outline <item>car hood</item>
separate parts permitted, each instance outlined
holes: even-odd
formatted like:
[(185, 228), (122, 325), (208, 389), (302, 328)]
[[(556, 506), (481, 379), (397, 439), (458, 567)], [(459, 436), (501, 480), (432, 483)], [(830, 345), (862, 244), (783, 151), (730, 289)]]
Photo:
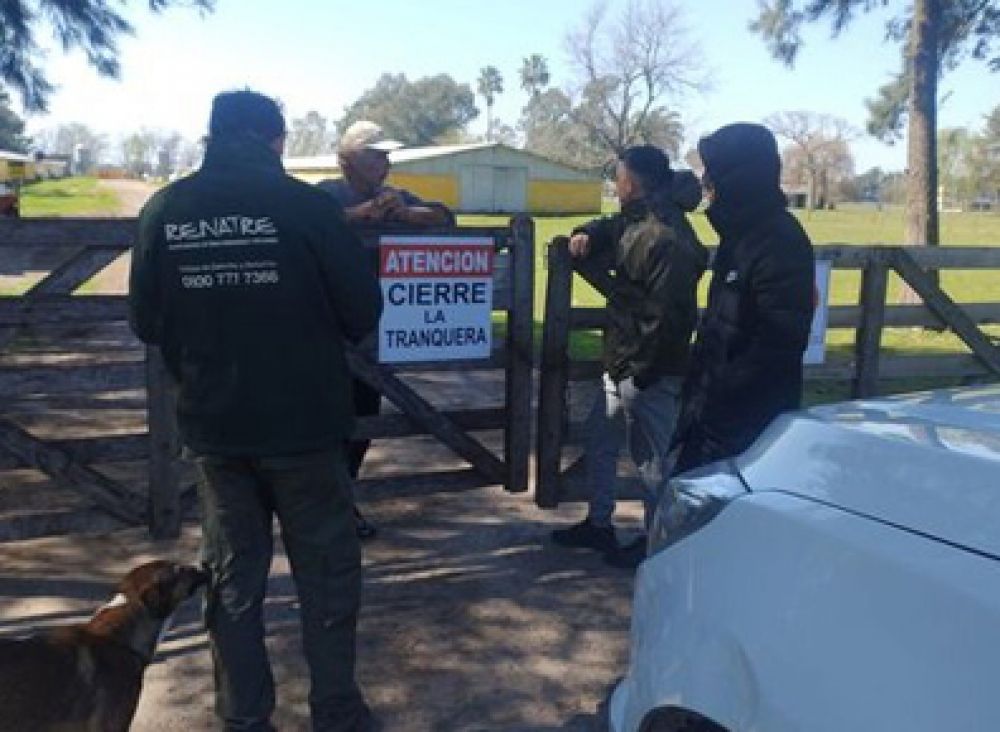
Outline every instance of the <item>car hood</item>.
[(750, 491), (781, 491), (813, 499), (980, 553), (1000, 559), (1000, 437), (1000, 386), (937, 391), (818, 407), (779, 417), (747, 452), (736, 460), (737, 469)]

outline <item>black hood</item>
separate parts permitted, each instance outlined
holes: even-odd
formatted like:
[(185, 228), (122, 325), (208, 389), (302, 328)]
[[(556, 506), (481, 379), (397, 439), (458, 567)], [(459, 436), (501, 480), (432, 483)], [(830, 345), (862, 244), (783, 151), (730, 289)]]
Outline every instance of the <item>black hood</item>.
[(702, 200), (702, 188), (699, 180), (691, 171), (681, 170), (673, 173), (669, 185), (655, 191), (646, 197), (644, 202), (657, 218), (666, 223), (676, 223), (675, 217), (678, 212), (690, 213), (696, 209)]
[(708, 210), (710, 220), (716, 228), (745, 223), (745, 217), (759, 213), (761, 208), (785, 207), (786, 201), (780, 187), (781, 163), (776, 141), (772, 133), (765, 126), (749, 123), (736, 123), (723, 127), (699, 141), (698, 150), (715, 193), (714, 199)]

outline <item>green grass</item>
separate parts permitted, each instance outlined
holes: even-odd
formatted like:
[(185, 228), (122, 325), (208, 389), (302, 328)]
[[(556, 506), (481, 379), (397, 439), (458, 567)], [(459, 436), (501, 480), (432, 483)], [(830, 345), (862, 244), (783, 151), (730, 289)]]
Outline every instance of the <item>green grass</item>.
[[(903, 210), (895, 206), (876, 211), (873, 207), (846, 205), (835, 211), (796, 212), (815, 244), (902, 244), (904, 229)], [(29, 185), (22, 190), (22, 213), (28, 217), (98, 215), (115, 211), (117, 203), (114, 193), (101, 188), (96, 178), (73, 178)], [(987, 213), (944, 213), (941, 218), (943, 245), (1000, 245), (1000, 215)], [(938, 333), (922, 329), (886, 329), (882, 340), (885, 352), (912, 354), (962, 353), (967, 350), (958, 339), (949, 333)], [(540, 335), (546, 282), (545, 256), (547, 243), (557, 235), (567, 235), (576, 226), (589, 220), (591, 216), (536, 217), (535, 308), (536, 334)], [(945, 271), (941, 283), (953, 299), (960, 303), (1000, 301), (1000, 271)], [(858, 298), (859, 273), (855, 271), (834, 271), (831, 285), (830, 304), (855, 304)], [(595, 359), (600, 353), (600, 334), (596, 332), (575, 332), (572, 341), (574, 357)], [(839, 329), (828, 332), (828, 347), (832, 358), (849, 356), (854, 337), (853, 330)], [(574, 285), (573, 300), (575, 306), (603, 306), (603, 298), (578, 279)], [(717, 238), (704, 214), (700, 212), (691, 216), (692, 225), (706, 244), (717, 244)], [(504, 226), (508, 220), (506, 216), (463, 216), (458, 218), (462, 225)], [(889, 303), (896, 301), (900, 287), (898, 277), (890, 274)], [(13, 286), (0, 280), (0, 295), (19, 294), (25, 283)], [(703, 304), (708, 280), (706, 275), (701, 284), (701, 299)], [(1000, 336), (1000, 327), (986, 329), (991, 335)]]
[(23, 186), (21, 193), (21, 215), (27, 217), (93, 216), (102, 215), (111, 215), (118, 209), (119, 201), (115, 193), (100, 186), (100, 182), (97, 178), (85, 177), (77, 177), (58, 180), (44, 181)]
[[(904, 222), (902, 208), (892, 207), (881, 210), (860, 206), (846, 206), (834, 211), (795, 212), (815, 244), (870, 244), (897, 245), (903, 243)], [(887, 328), (882, 335), (884, 353), (912, 355), (930, 355), (948, 353), (966, 353), (967, 349), (955, 335), (919, 328)], [(946, 213), (941, 215), (941, 232), (943, 245), (982, 245), (1000, 246), (1000, 215), (993, 213)], [(943, 271), (941, 282), (946, 292), (958, 303), (1000, 302), (1000, 271)], [(586, 216), (536, 218), (535, 332), (540, 332), (543, 315), (546, 280), (545, 255), (548, 242), (556, 235), (568, 235), (572, 228), (590, 219)], [(830, 304), (857, 304), (861, 275), (856, 271), (833, 271), (830, 292)], [(854, 329), (831, 329), (827, 335), (828, 357), (832, 359), (850, 358), (854, 340)], [(572, 334), (571, 350), (575, 358), (592, 359), (600, 355), (600, 333), (579, 331)], [(824, 402), (846, 397), (846, 384), (818, 384), (811, 388), (807, 401)], [(573, 289), (573, 305), (601, 307), (604, 299), (577, 277)], [(717, 237), (704, 214), (700, 211), (691, 216), (692, 224), (705, 244), (715, 245)], [(506, 217), (460, 216), (460, 223), (470, 225), (505, 225)], [(926, 388), (951, 384), (940, 380), (912, 379), (892, 390)], [(890, 304), (898, 300), (902, 281), (891, 273), (888, 298)], [(703, 305), (709, 277), (705, 276), (700, 287), (700, 298)], [(986, 333), (1000, 338), (1000, 327), (986, 327)]]

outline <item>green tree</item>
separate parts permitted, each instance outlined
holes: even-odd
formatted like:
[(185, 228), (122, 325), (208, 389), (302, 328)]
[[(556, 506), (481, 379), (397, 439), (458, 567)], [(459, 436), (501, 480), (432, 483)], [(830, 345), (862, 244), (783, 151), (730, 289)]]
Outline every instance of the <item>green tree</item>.
[(500, 72), (495, 66), (489, 65), (480, 69), (480, 74), (477, 80), (477, 90), (479, 95), (483, 97), (487, 107), (487, 125), (486, 138), (488, 142), (493, 140), (493, 124), (492, 109), (497, 95), (502, 94), (504, 81)]
[(887, 40), (899, 42), (902, 59), (901, 70), (891, 82), (882, 87), (877, 98), (869, 103), (869, 131), (884, 139), (898, 136), (905, 118), (908, 124), (908, 151), (906, 244), (939, 244), (939, 226), (937, 210), (937, 83), (942, 73), (954, 67), (967, 56), (987, 61), (991, 69), (1000, 71), (1000, 56), (991, 56), (993, 42), (1000, 36), (1000, 4), (994, 0), (914, 0), (910, 2), (883, 0), (762, 0), (759, 14), (749, 27), (760, 34), (775, 57), (792, 65), (803, 43), (800, 32), (803, 24), (829, 19), (835, 36), (847, 28), (857, 13), (891, 5), (899, 8), (886, 28)]
[(338, 133), (342, 134), (353, 121), (365, 119), (379, 123), (389, 136), (411, 146), (432, 145), (442, 139), (452, 137), (463, 130), (468, 123), (478, 115), (473, 92), (467, 84), (459, 84), (446, 73), (410, 82), (404, 74), (383, 74), (373, 87), (347, 108), (344, 115), (337, 123)]
[(977, 176), (980, 181), (980, 193), (992, 200), (994, 206), (1000, 206), (1000, 105), (997, 105), (990, 114), (986, 116), (984, 130), (977, 148)]
[(584, 169), (601, 170), (610, 157), (607, 148), (600, 139), (595, 136), (589, 128), (578, 123), (575, 118), (576, 112), (572, 101), (564, 91), (554, 88), (549, 88), (530, 100), (523, 112), (519, 126), (524, 136), (524, 148), (530, 151), (568, 165)]
[(23, 135), (25, 125), (23, 120), (9, 107), (10, 96), (0, 88), (0, 150), (25, 153), (28, 149), (31, 141)]
[(546, 59), (541, 55), (536, 53), (524, 58), (520, 71), (521, 88), (529, 93), (532, 99), (537, 98), (543, 88), (550, 83), (550, 75)]
[[(18, 92), (26, 109), (30, 111), (46, 111), (48, 99), (54, 89), (42, 69), (44, 53), (36, 40), (40, 31), (48, 29), (66, 52), (78, 48), (102, 76), (117, 77), (120, 72), (118, 40), (121, 35), (134, 33), (134, 28), (118, 10), (126, 0), (4, 0), (0, 5), (0, 81)], [(149, 8), (154, 13), (175, 5), (194, 7), (205, 13), (214, 9), (215, 0), (145, 0)]]
[(37, 134), (34, 142), (37, 149), (46, 154), (54, 154), (72, 156), (81, 148), (86, 149), (91, 159), (96, 160), (101, 157), (103, 152), (107, 146), (107, 141), (104, 135), (97, 133), (85, 124), (77, 122), (71, 122), (46, 129)]
[(311, 156), (331, 152), (334, 143), (335, 136), (328, 126), (327, 119), (315, 111), (308, 111), (304, 117), (292, 120), (288, 133), (285, 148), (286, 154), (290, 156)]
[(976, 160), (980, 139), (975, 133), (965, 128), (944, 128), (939, 131), (937, 145), (939, 178), (943, 204), (946, 208), (957, 207), (963, 209), (967, 208), (976, 196), (979, 182), (976, 173)]
[(131, 176), (139, 177), (151, 173), (154, 166), (154, 162), (159, 140), (156, 132), (145, 128), (124, 137), (121, 144), (122, 160), (125, 168)]

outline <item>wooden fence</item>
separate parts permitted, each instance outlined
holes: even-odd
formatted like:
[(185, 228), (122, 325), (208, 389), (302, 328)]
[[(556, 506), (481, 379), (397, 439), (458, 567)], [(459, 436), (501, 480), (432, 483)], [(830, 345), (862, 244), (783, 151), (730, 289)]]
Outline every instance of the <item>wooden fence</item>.
[[(0, 221), (0, 274), (17, 275), (18, 263), (59, 256), (59, 263), (46, 266), (47, 274), (26, 292), (0, 299), (0, 447), (0, 470), (25, 467), (39, 470), (61, 486), (72, 489), (100, 509), (98, 522), (92, 510), (74, 515), (17, 516), (0, 526), (0, 540), (99, 528), (124, 525), (147, 525), (154, 537), (176, 537), (185, 511), (193, 505), (193, 485), (185, 485), (179, 463), (171, 385), (158, 352), (135, 343), (134, 356), (105, 362), (80, 364), (56, 362), (50, 365), (19, 367), (16, 350), (18, 336), (51, 325), (100, 326), (127, 320), (126, 295), (82, 295), (74, 291), (130, 248), (136, 223), (129, 219), (24, 220)], [(430, 434), (468, 462), (470, 468), (412, 477), (416, 487), (432, 485), (456, 489), (499, 483), (512, 492), (528, 489), (531, 432), (534, 224), (529, 217), (515, 217), (507, 227), (461, 227), (447, 233), (492, 237), (496, 245), (493, 310), (506, 313), (506, 335), (487, 360), (385, 366), (376, 363), (369, 348), (353, 348), (347, 356), (353, 373), (377, 388), (400, 412), (359, 419), (356, 435), (372, 438), (393, 438)], [(85, 397), (146, 386), (147, 432), (111, 436), (43, 439), (12, 421), (5, 407), (28, 395), (44, 398), (69, 395)], [(406, 371), (502, 369), (504, 380), (504, 404), (498, 407), (458, 410), (438, 409), (399, 377)], [(145, 493), (94, 468), (96, 464), (148, 460), (148, 489)], [(483, 430), (503, 430), (503, 454), (498, 456), (471, 433)], [(374, 232), (366, 237), (371, 244), (377, 237)]]
[[(828, 328), (848, 328), (856, 330), (852, 359), (805, 367), (807, 380), (849, 380), (855, 397), (876, 395), (880, 379), (924, 377), (1000, 376), (1000, 350), (977, 326), (1000, 323), (1000, 302), (956, 304), (938, 285), (929, 272), (936, 270), (1000, 270), (1000, 247), (909, 247), (825, 245), (816, 247), (817, 259), (831, 260), (833, 270), (860, 270), (861, 276), (857, 305), (832, 305), (829, 310)], [(604, 328), (605, 309), (571, 307), (574, 271), (600, 292), (608, 292), (611, 276), (569, 256), (565, 238), (559, 237), (548, 246), (548, 272), (540, 372), (536, 459), (536, 502), (543, 507), (554, 507), (562, 501), (581, 498), (582, 460), (565, 465), (564, 447), (577, 441), (583, 425), (569, 422), (567, 396), (570, 383), (598, 378), (602, 369), (599, 361), (574, 361), (570, 354), (570, 332)], [(972, 354), (889, 357), (882, 352), (881, 341), (885, 327), (926, 327), (952, 330)], [(895, 272), (923, 299), (923, 305), (888, 305), (886, 300), (889, 272)]]

